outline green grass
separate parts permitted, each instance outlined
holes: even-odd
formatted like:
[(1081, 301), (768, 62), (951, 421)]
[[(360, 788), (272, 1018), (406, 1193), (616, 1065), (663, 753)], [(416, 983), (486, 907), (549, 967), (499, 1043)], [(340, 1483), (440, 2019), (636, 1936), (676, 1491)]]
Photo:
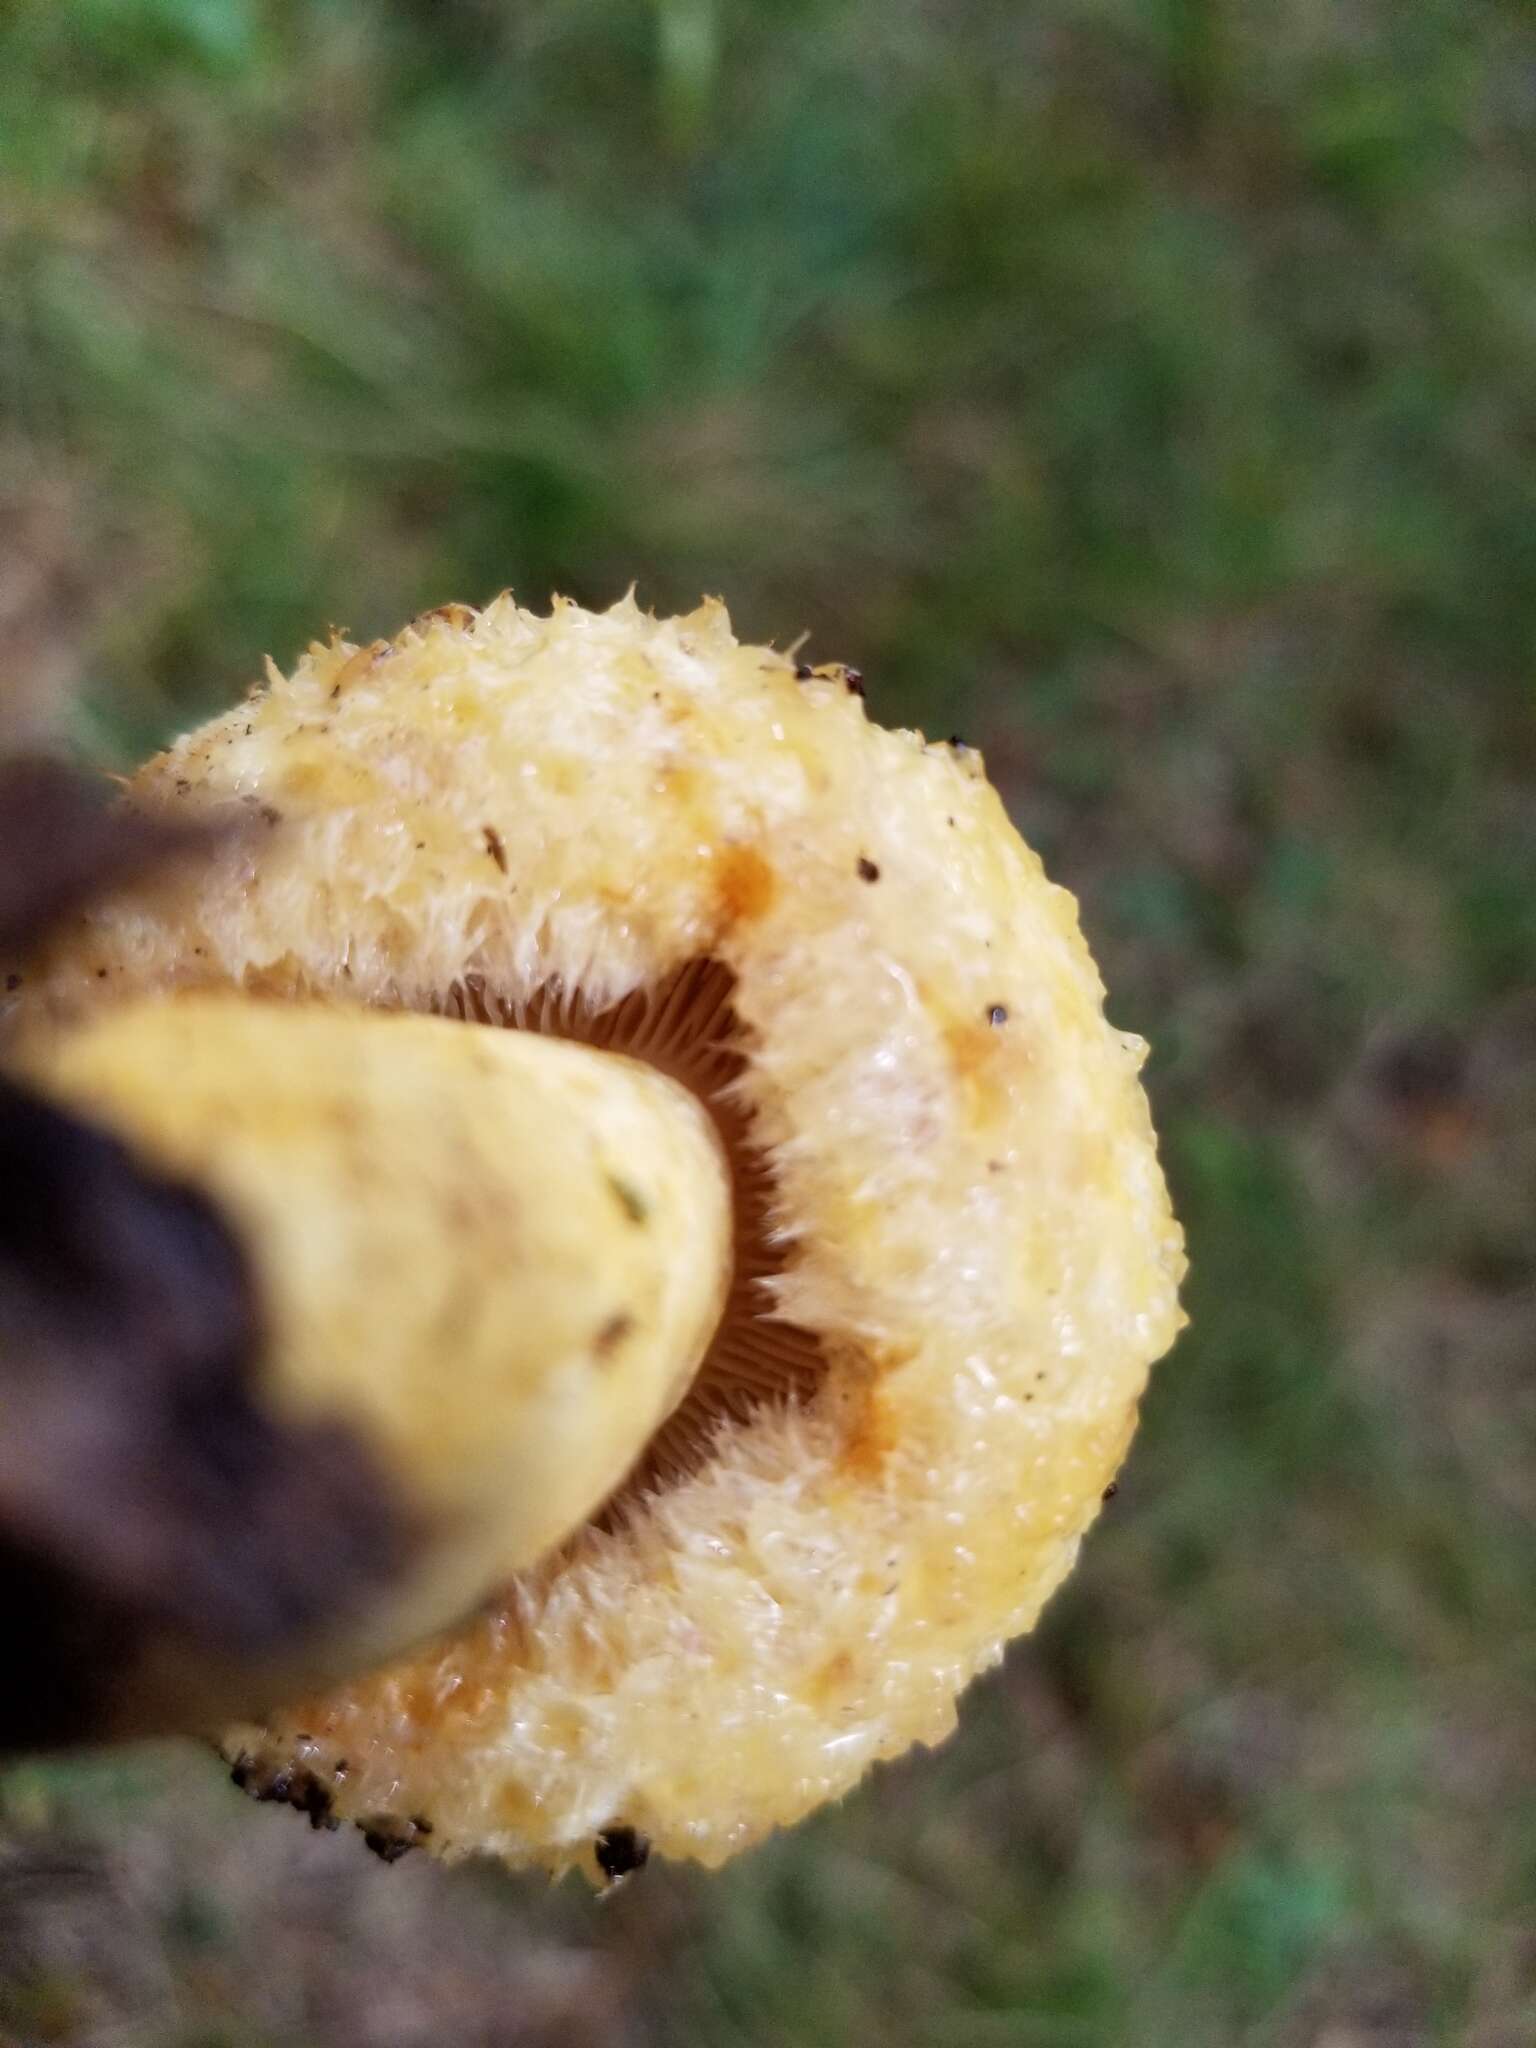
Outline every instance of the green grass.
[[(1536, 1270), (1536, 390), (1535, 17), (1519, 2), (951, 0), (628, 1), (357, 0), (0, 0), (0, 693), (40, 678), (74, 693), (79, 743), (124, 760), (335, 620), (371, 635), (446, 597), (612, 598), (633, 578), (657, 607), (724, 593), (743, 627), (864, 668), (876, 714), (978, 739), (1025, 832), (1079, 895), (1121, 1021), (1154, 1039), (1150, 1083), (1192, 1249), (1191, 1332), (1156, 1383), (1124, 1489), (1041, 1632), (971, 1698), (959, 1739), (716, 1878), (655, 1871), (602, 1911), (488, 1874), (379, 1872), (279, 1815), (245, 1816), (196, 1765), (154, 1762), (12, 1780), (0, 1870), (0, 2039), (139, 2042), (610, 2041), (969, 2048), (1514, 2048), (1536, 2037)], [(108, 1923), (135, 1929), (133, 1969), (109, 1953)], [(437, 2020), (408, 2017), (413, 1980), (432, 1984)]]

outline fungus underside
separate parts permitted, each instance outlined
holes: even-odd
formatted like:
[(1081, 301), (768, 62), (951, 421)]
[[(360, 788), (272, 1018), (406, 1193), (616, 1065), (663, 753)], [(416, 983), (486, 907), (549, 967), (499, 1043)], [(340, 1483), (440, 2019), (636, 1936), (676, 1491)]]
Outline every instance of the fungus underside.
[(654, 1436), (627, 1482), (599, 1514), (605, 1524), (622, 1520), (627, 1507), (701, 1466), (721, 1423), (745, 1420), (764, 1403), (807, 1400), (822, 1380), (827, 1364), (818, 1336), (775, 1315), (772, 1282), (785, 1266), (790, 1248), (775, 1230), (775, 1188), (770, 1165), (752, 1140), (751, 1119), (736, 1087), (748, 1062), (745, 1034), (733, 1006), (734, 976), (722, 962), (704, 955), (608, 1007), (595, 1009), (579, 991), (546, 984), (520, 1003), (501, 996), (478, 974), (465, 975), (430, 1006), (439, 1013), (476, 1024), (540, 1032), (646, 1062), (690, 1090), (712, 1115), (730, 1166), (735, 1224), (733, 1276), (724, 1311), (686, 1396)]

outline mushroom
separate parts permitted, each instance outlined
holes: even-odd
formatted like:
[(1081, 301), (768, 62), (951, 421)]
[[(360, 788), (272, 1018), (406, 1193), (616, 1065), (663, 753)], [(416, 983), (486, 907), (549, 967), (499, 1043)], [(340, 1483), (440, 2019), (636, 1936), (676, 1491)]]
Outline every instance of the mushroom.
[[(449, 606), (368, 647), (335, 638), (141, 770), (129, 801), (209, 817), (248, 812), (258, 829), (85, 915), (27, 979), (16, 1018), (25, 1070), (216, 1196), (248, 1250), (264, 1309), (263, 1387), (282, 1411), (348, 1419), (436, 1531), (410, 1592), (343, 1637), (354, 1675), (277, 1708), (262, 1698), (222, 1741), (248, 1789), (360, 1824), (391, 1855), (412, 1844), (615, 1878), (656, 1850), (713, 1864), (852, 1787), (874, 1762), (949, 1733), (963, 1686), (1033, 1621), (1070, 1566), (1128, 1444), (1149, 1367), (1178, 1331), (1182, 1255), (1137, 1074), (1145, 1046), (1110, 1027), (1073, 906), (1013, 830), (975, 750), (873, 725), (854, 673), (736, 642), (723, 606), (656, 620), (628, 598), (601, 615), (559, 601), (544, 619), (501, 597), (480, 612)], [(558, 1420), (538, 1367), (555, 1355), (571, 1367)], [(462, 1317), (432, 1293), (455, 1275)], [(355, 1240), (321, 1245), (320, 1218)]]

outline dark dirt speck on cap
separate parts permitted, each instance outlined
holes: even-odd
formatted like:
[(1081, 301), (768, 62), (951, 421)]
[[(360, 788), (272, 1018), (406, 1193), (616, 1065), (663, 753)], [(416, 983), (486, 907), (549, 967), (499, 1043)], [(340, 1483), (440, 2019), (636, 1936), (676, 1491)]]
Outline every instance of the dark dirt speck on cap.
[(650, 1844), (648, 1839), (631, 1826), (621, 1824), (608, 1827), (597, 1836), (594, 1846), (594, 1853), (600, 1869), (611, 1883), (642, 1869), (650, 1858)]
[(418, 1815), (408, 1818), (384, 1814), (370, 1817), (357, 1823), (363, 1834), (366, 1847), (387, 1864), (394, 1864), (419, 1845), (432, 1831), (431, 1824)]

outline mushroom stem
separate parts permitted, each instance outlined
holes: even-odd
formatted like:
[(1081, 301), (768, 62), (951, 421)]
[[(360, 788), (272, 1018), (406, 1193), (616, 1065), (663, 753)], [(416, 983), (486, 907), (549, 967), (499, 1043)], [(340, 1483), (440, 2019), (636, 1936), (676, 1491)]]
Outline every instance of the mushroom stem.
[(685, 1391), (721, 1314), (732, 1273), (730, 1172), (712, 1122), (694, 1095), (627, 1057), (515, 1031), (405, 1013), (268, 1003), (235, 994), (196, 993), (117, 1006), (61, 1035), (21, 1046), (19, 1068), (45, 1095), (113, 1130), (138, 1158), (211, 1198), (249, 1265), (259, 1324), (252, 1386), (266, 1413), (287, 1429), (342, 1425), (393, 1486), (419, 1535), (402, 1575), (361, 1611), (329, 1625), (324, 1642), (285, 1647), (285, 1673), (357, 1669), (450, 1622), (579, 1527), (617, 1486)]

